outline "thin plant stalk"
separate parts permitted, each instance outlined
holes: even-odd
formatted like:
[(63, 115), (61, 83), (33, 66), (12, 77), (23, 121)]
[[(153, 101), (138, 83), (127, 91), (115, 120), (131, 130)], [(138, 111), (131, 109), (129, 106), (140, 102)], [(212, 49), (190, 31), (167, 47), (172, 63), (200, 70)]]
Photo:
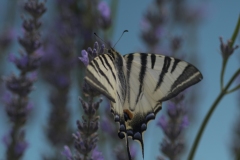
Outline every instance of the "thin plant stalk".
[[(193, 158), (198, 145), (207, 124), (212, 114), (216, 108), (218, 104), (222, 99), (224, 96), (230, 92), (233, 92), (233, 90), (228, 90), (231, 85), (235, 79), (236, 79), (239, 74), (240, 76), (240, 69), (239, 67), (227, 84), (226, 87), (220, 87), (222, 88), (220, 93), (214, 102), (207, 114), (200, 128), (196, 138), (191, 149), (190, 153), (188, 157), (188, 160), (192, 160)], [(237, 24), (232, 37), (230, 47), (232, 47), (235, 41), (239, 31), (240, 25), (240, 18), (239, 16)], [(221, 74), (221, 86), (223, 86), (223, 80), (225, 68), (226, 64), (223, 67)], [(233, 89), (236, 90), (235, 88), (238, 88), (238, 86)], [(226, 62), (224, 63), (227, 63), (227, 59)]]

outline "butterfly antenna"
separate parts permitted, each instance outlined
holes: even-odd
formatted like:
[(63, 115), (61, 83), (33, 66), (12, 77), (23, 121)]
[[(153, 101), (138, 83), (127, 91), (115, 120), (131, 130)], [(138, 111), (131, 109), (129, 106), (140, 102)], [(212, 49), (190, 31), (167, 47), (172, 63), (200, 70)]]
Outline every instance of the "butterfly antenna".
[(128, 32), (128, 30), (124, 30), (122, 34), (115, 44), (114, 43), (113, 49), (115, 46), (119, 41), (125, 32)]

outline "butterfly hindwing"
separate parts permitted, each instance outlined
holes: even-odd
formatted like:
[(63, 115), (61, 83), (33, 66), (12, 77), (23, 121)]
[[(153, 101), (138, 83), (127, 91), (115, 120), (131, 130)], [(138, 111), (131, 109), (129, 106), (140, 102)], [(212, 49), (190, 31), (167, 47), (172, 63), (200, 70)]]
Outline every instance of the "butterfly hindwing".
[(175, 58), (161, 55), (154, 54), (138, 53), (123, 55), (126, 61), (127, 71), (126, 77), (128, 84), (128, 93), (123, 108), (125, 112), (124, 113), (129, 117), (125, 123), (126, 125), (126, 133), (134, 139), (139, 140), (143, 149), (143, 143), (142, 134), (147, 128), (147, 124), (149, 120), (154, 119), (156, 114), (161, 108), (162, 102), (172, 98), (185, 89), (194, 84), (198, 82), (202, 79), (202, 75), (195, 67), (188, 63)]

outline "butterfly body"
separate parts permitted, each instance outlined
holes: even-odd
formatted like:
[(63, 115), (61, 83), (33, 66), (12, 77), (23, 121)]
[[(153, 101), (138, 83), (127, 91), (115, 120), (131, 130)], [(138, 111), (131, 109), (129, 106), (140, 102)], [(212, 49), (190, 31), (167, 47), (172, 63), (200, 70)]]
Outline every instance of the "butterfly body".
[[(203, 75), (192, 65), (184, 61), (170, 57), (156, 54), (144, 53), (132, 53), (123, 56), (111, 48), (108, 53), (100, 55), (93, 59), (87, 67), (85, 79), (88, 84), (107, 97), (111, 102), (111, 110), (114, 116), (115, 121), (119, 123), (119, 132), (118, 134), (120, 138), (126, 138), (127, 146), (128, 148), (128, 137), (139, 141), (142, 147), (142, 151), (144, 155), (143, 135), (142, 134), (147, 128), (147, 124), (150, 120), (154, 119), (159, 110), (161, 110), (162, 102), (172, 98), (185, 89), (201, 80)], [(130, 158), (129, 148), (128, 153)]]

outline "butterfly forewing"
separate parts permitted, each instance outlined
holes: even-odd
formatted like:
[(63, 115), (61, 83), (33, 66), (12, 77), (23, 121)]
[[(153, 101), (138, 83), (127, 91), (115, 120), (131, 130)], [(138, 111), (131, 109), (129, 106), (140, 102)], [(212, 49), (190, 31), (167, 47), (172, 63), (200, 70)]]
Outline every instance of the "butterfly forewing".
[(122, 108), (123, 102), (123, 98), (121, 97), (122, 93), (121, 94), (122, 91), (121, 84), (119, 79), (117, 70), (116, 70), (114, 58), (111, 55), (107, 54), (103, 54), (96, 57), (91, 61), (87, 67), (85, 79), (88, 84), (90, 85), (105, 96), (111, 101), (111, 105), (113, 113), (117, 116), (117, 120), (118, 119), (123, 116), (123, 112)]

